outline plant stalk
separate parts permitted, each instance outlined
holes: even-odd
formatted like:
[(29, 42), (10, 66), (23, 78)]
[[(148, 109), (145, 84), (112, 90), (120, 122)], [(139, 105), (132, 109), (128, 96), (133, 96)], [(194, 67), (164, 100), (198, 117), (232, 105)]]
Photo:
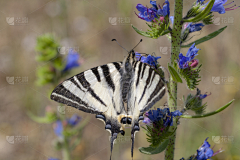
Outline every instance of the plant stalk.
[[(171, 65), (175, 67), (176, 67), (174, 62), (176, 61), (180, 52), (181, 45), (181, 41), (182, 21), (182, 20), (183, 0), (175, 0), (174, 13), (174, 21), (173, 28), (171, 34)], [(177, 82), (175, 82), (171, 76), (169, 81), (168, 94), (168, 105), (171, 112), (175, 111), (177, 108)], [(174, 160), (174, 153), (175, 145), (176, 131), (171, 138), (168, 140), (170, 140), (168, 145), (165, 151), (165, 160)], [(170, 127), (171, 131), (174, 131), (176, 128), (177, 127), (176, 118), (174, 118), (173, 122), (173, 126)]]
[(63, 160), (71, 160), (70, 151), (68, 142), (66, 138), (64, 138), (64, 144), (62, 150), (62, 152)]

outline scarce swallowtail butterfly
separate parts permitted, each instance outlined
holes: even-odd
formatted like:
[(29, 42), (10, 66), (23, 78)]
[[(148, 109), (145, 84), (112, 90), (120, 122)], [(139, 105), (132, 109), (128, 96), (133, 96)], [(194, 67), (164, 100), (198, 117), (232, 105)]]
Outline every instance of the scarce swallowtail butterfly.
[(144, 119), (143, 114), (148, 110), (159, 100), (165, 95), (165, 80), (152, 68), (147, 64), (137, 60), (135, 56), (134, 47), (128, 54), (128, 56), (121, 62), (114, 62), (92, 68), (76, 75), (64, 81), (55, 88), (51, 94), (51, 99), (58, 102), (71, 106), (88, 113), (96, 114), (96, 118), (102, 120), (105, 124), (105, 129), (109, 131), (111, 135), (110, 141), (111, 155), (112, 152), (114, 141), (117, 137), (118, 133), (125, 134), (124, 128), (126, 124), (131, 126), (131, 141), (132, 139), (131, 155), (133, 158), (133, 152), (135, 135), (140, 129), (139, 122)]

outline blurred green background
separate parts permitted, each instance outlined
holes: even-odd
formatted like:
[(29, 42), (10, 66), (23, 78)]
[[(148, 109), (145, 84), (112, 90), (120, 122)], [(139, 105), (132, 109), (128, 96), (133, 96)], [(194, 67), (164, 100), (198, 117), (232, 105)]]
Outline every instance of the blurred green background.
[[(34, 49), (36, 44), (36, 37), (46, 33), (52, 33), (59, 41), (62, 46), (68, 48), (73, 48), (81, 54), (82, 66), (71, 71), (71, 76), (92, 67), (115, 61), (122, 61), (128, 53), (110, 40), (115, 38), (128, 50), (132, 49), (137, 43), (142, 38), (143, 42), (137, 47), (136, 51), (150, 54), (154, 52), (157, 56), (161, 56), (159, 63), (166, 68), (170, 57), (170, 44), (166, 37), (161, 37), (156, 40), (142, 37), (136, 33), (131, 27), (131, 23), (140, 29), (146, 30), (147, 26), (143, 20), (138, 19), (134, 12), (136, 11), (135, 6), (139, 3), (150, 6), (149, 0), (114, 0), (54, 0), (50, 1), (42, 0), (0, 0), (0, 107), (0, 160), (43, 160), (53, 157), (61, 159), (61, 153), (52, 147), (52, 140), (56, 137), (53, 131), (53, 125), (39, 124), (31, 120), (26, 113), (30, 111), (40, 116), (44, 116), (46, 106), (50, 106), (57, 110), (58, 103), (50, 101), (48, 94), (49, 87), (39, 87), (35, 86), (36, 70), (42, 64), (38, 64), (35, 59), (37, 54)], [(240, 99), (240, 71), (239, 67), (240, 63), (240, 22), (239, 18), (240, 8), (222, 15), (215, 14), (214, 25), (205, 26), (201, 32), (197, 32), (189, 42), (206, 35), (227, 25), (227, 29), (216, 38), (197, 46), (201, 50), (197, 57), (203, 65), (201, 73), (202, 79), (199, 86), (202, 92), (212, 92), (211, 96), (207, 97), (203, 102), (208, 102), (207, 112), (212, 111), (227, 103), (234, 98), (235, 102), (227, 109), (219, 114), (203, 119), (182, 119), (177, 131), (175, 159), (179, 159), (193, 154), (205, 139), (209, 136), (209, 141), (216, 151), (221, 148), (225, 151), (212, 158), (219, 159), (235, 160), (240, 159), (240, 124)], [(102, 160), (109, 159), (110, 151), (109, 133), (105, 131), (103, 123), (95, 119), (94, 115), (87, 114), (67, 106), (65, 114), (69, 117), (75, 113), (85, 118), (90, 118), (87, 126), (84, 130), (81, 144), (73, 151), (73, 160)], [(126, 129), (126, 139), (115, 144), (112, 159), (126, 160), (131, 159), (129, 129)], [(138, 151), (138, 147), (148, 146), (143, 128), (136, 136), (134, 155), (134, 160), (152, 160), (163, 159), (164, 154), (150, 156), (142, 154)], [(179, 85), (179, 92), (178, 109), (182, 109), (182, 95), (186, 95), (190, 92), (184, 83)], [(26, 138), (20, 142), (12, 144), (6, 140), (9, 136)], [(184, 0), (184, 12), (185, 14), (195, 0)], [(166, 101), (167, 95), (154, 106), (156, 107), (162, 106)], [(173, 0), (169, 0), (171, 5), (171, 15), (173, 15)], [(163, 4), (165, 0), (157, 0), (158, 3)], [(187, 49), (181, 49), (185, 55)], [(234, 2), (239, 6), (240, 2)]]

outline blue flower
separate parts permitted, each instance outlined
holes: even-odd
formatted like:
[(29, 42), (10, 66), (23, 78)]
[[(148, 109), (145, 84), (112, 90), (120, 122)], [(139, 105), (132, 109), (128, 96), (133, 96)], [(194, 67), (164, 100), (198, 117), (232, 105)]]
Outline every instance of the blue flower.
[(177, 116), (181, 116), (182, 114), (179, 110), (175, 110), (177, 111), (172, 112), (172, 114), (174, 117)]
[(183, 55), (181, 52), (179, 55), (178, 64), (179, 68), (183, 69), (188, 68), (189, 68), (189, 64), (195, 57), (195, 56), (199, 55), (196, 53), (201, 49), (197, 49), (195, 46), (195, 42), (189, 49), (186, 55), (187, 56), (183, 56)]
[(153, 123), (157, 122), (161, 120), (163, 121), (163, 125), (166, 127), (168, 126), (172, 126), (173, 124), (173, 117), (180, 116), (183, 114), (178, 110), (174, 111), (175, 112), (170, 112), (169, 108), (165, 108), (163, 109), (157, 108), (157, 110), (152, 110), (148, 111), (146, 115), (149, 120)]
[(48, 158), (48, 160), (58, 160), (60, 159), (54, 158)]
[(148, 125), (152, 122), (151, 121), (148, 117), (144, 117), (143, 123), (144, 123)]
[(141, 4), (138, 4), (136, 7), (136, 9), (140, 12), (137, 15), (139, 18), (144, 20), (148, 22), (152, 22), (155, 18), (159, 18), (168, 16), (170, 15), (170, 11), (169, 2), (168, 0), (165, 0), (165, 2), (162, 8), (161, 8), (159, 4), (159, 9), (156, 3), (156, 1), (154, 1), (150, 0), (150, 4), (153, 6), (150, 8), (146, 7)]
[[(211, 12), (218, 12), (219, 14), (223, 14), (227, 11), (233, 10), (238, 8), (240, 7), (235, 7), (236, 5), (233, 6), (228, 8), (226, 8), (224, 7), (231, 4), (235, 1), (233, 1), (227, 4), (224, 4), (229, 0), (215, 0), (214, 4), (211, 10)], [(208, 2), (204, 5), (203, 9), (206, 7), (209, 2)], [(236, 8), (233, 8), (234, 7)]]
[(197, 3), (203, 4), (205, 0), (197, 0)]
[(63, 138), (63, 125), (61, 121), (59, 120), (57, 120), (54, 127), (54, 131), (57, 136), (61, 138)]
[(142, 56), (137, 52), (136, 51), (135, 55), (138, 61), (139, 59), (141, 62), (149, 64), (149, 65), (154, 67), (157, 68), (157, 64), (158, 64), (157, 60), (162, 57), (155, 57), (151, 55), (146, 56), (148, 57)]
[(165, 0), (165, 4), (164, 4), (162, 9), (160, 9), (162, 8), (158, 9), (157, 14), (160, 16), (165, 16), (163, 17), (171, 15), (170, 14), (170, 10), (169, 1), (167, 0)]
[(206, 160), (212, 157), (214, 153), (212, 149), (211, 150), (210, 145), (207, 141), (208, 138), (206, 138), (206, 139), (202, 145), (197, 151), (197, 155), (196, 159), (199, 160)]
[(148, 8), (142, 5), (143, 4), (138, 4), (136, 7), (139, 12), (139, 14), (137, 16), (141, 19), (146, 20), (144, 21), (150, 22), (154, 20), (156, 18), (157, 18), (156, 12), (157, 13), (156, 9), (152, 8)]
[(206, 94), (201, 94), (198, 96), (200, 100), (206, 98), (208, 96), (212, 94), (210, 93), (211, 94), (204, 93)]
[(69, 119), (67, 119), (67, 123), (72, 126), (74, 126), (78, 124), (80, 121), (81, 119), (82, 118), (75, 114)]
[(73, 68), (80, 66), (80, 61), (79, 63), (80, 56), (77, 52), (71, 49), (71, 51), (70, 49), (67, 56), (66, 65), (63, 71), (67, 71)]
[(193, 24), (192, 22), (187, 24), (186, 29), (189, 29), (189, 33), (196, 32), (196, 31), (200, 31), (204, 25), (203, 23), (197, 23)]

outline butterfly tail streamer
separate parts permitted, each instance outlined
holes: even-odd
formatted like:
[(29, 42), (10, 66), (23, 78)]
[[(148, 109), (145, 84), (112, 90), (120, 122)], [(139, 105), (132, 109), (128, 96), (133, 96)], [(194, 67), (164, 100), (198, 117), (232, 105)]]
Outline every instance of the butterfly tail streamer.
[(117, 138), (117, 134), (119, 133), (113, 133), (110, 140), (111, 153), (110, 154), (110, 160), (111, 160), (112, 152), (114, 144), (114, 142)]
[(131, 156), (133, 160), (133, 156), (134, 144), (134, 137), (135, 139), (134, 134), (132, 134), (131, 137), (132, 144), (131, 149)]

